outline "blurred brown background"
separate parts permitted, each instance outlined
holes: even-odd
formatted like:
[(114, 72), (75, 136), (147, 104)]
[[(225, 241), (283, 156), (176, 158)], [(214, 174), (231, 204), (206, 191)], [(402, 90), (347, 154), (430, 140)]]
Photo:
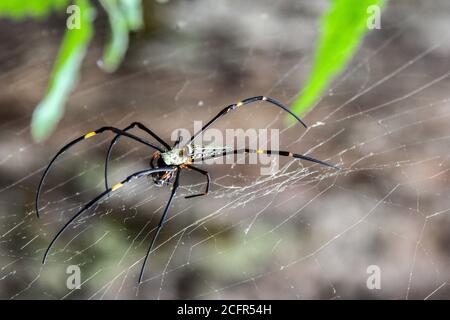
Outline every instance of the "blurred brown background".
[[(35, 189), (43, 169), (61, 146), (76, 137), (104, 125), (123, 127), (138, 119), (168, 140), (175, 128), (192, 129), (194, 120), (206, 122), (225, 105), (253, 95), (270, 95), (288, 104), (292, 103), (311, 66), (320, 17), (328, 1), (201, 1), (146, 1), (147, 30), (133, 36), (124, 64), (116, 74), (105, 74), (96, 66), (109, 31), (105, 15), (99, 10), (96, 35), (83, 65), (80, 83), (70, 98), (64, 119), (48, 141), (36, 145), (30, 138), (29, 126), (32, 110), (43, 96), (65, 23), (64, 16), (54, 16), (48, 21), (18, 23), (0, 20), (0, 298), (171, 299), (175, 298), (358, 299), (449, 299), (450, 236), (449, 155), (450, 148), (449, 55), (450, 4), (446, 1), (390, 0), (382, 16), (382, 29), (371, 31), (345, 72), (336, 79), (315, 109), (304, 117), (310, 128), (288, 125), (282, 112), (262, 104), (226, 116), (214, 128), (281, 128), (280, 148), (313, 156), (345, 167), (341, 172), (280, 159), (280, 170), (272, 176), (259, 176), (258, 165), (226, 165), (204, 166), (213, 176), (212, 194), (187, 201), (183, 196), (203, 188), (202, 177), (192, 173), (184, 173), (179, 193), (146, 272), (144, 284), (137, 288), (137, 275), (151, 235), (170, 191), (155, 187), (145, 179), (128, 186), (80, 218), (56, 244), (45, 267), (40, 266), (43, 253), (54, 234), (83, 205), (103, 189), (103, 161), (110, 136), (99, 136), (65, 154), (48, 177), (40, 204), (43, 218), (36, 220), (34, 209)], [(116, 147), (112, 163), (113, 181), (147, 165), (151, 151), (124, 139)], [(68, 265), (80, 265), (82, 288), (71, 291), (66, 286)], [(377, 265), (381, 272), (381, 290), (371, 290), (366, 286), (368, 266)]]

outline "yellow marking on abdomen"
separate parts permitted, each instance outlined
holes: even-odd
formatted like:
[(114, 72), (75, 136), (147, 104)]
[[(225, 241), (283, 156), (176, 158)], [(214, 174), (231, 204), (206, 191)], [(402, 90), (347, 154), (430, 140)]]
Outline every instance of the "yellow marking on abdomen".
[(111, 191), (114, 191), (122, 187), (123, 185), (122, 183), (119, 183), (115, 184), (113, 187), (112, 185)]
[(91, 132), (87, 133), (84, 137), (84, 139), (87, 139), (97, 134), (95, 133), (97, 132)]

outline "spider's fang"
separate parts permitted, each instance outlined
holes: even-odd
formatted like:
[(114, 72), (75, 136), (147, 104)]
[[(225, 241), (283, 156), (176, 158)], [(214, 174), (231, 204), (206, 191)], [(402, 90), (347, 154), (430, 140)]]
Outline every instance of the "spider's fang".
[(87, 139), (97, 134), (94, 130), (93, 132), (91, 132), (87, 133), (84, 137), (84, 139)]
[(123, 185), (122, 183), (119, 183), (115, 184), (113, 187), (112, 185), (111, 191), (114, 191), (122, 187)]

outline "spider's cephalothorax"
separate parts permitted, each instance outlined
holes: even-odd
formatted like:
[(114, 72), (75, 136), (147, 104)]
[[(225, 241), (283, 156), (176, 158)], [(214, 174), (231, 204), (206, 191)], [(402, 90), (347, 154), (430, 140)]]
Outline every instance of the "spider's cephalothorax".
[[(51, 161), (45, 170), (37, 188), (36, 199), (36, 213), (39, 218), (38, 202), (44, 180), (56, 159), (67, 150), (78, 143), (104, 132), (111, 132), (116, 134), (110, 145), (106, 156), (105, 167), (105, 190), (83, 206), (83, 208), (70, 218), (54, 237), (45, 251), (42, 262), (45, 263), (51, 248), (62, 233), (84, 212), (106, 197), (131, 181), (142, 177), (151, 176), (155, 184), (159, 186), (167, 184), (173, 180), (172, 190), (149, 246), (139, 276), (139, 284), (142, 280), (145, 266), (157, 238), (166, 220), (168, 211), (179, 185), (181, 171), (185, 169), (194, 171), (206, 177), (206, 187), (204, 192), (185, 196), (186, 199), (208, 195), (211, 180), (208, 172), (197, 167), (193, 164), (204, 160), (236, 154), (245, 153), (267, 154), (284, 156), (308, 161), (337, 169), (337, 167), (306, 155), (296, 154), (288, 151), (253, 149), (244, 149), (234, 150), (229, 146), (219, 147), (192, 144), (195, 138), (206, 130), (217, 120), (229, 112), (258, 101), (264, 101), (276, 106), (295, 117), (298, 122), (306, 127), (306, 125), (282, 103), (272, 98), (264, 96), (255, 96), (229, 105), (222, 110), (204, 126), (191, 137), (184, 146), (180, 147), (181, 138), (179, 138), (173, 147), (140, 122), (134, 122), (123, 129), (107, 126), (88, 133), (73, 140), (61, 148)], [(150, 167), (133, 173), (120, 182), (110, 186), (108, 182), (108, 165), (112, 149), (120, 137), (126, 137), (157, 151), (151, 156)], [(140, 137), (127, 132), (134, 128), (138, 128), (156, 140), (164, 147), (160, 147)]]

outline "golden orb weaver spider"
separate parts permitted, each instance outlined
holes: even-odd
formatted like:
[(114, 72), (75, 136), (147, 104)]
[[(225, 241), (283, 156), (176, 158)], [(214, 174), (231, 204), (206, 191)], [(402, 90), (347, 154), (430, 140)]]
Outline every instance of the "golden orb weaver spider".
[[(305, 123), (280, 102), (272, 98), (264, 96), (255, 96), (227, 106), (190, 138), (183, 146), (179, 146), (181, 141), (179, 137), (172, 148), (166, 142), (144, 125), (138, 122), (134, 122), (122, 130), (114, 127), (105, 126), (77, 138), (62, 147), (52, 159), (44, 172), (37, 189), (35, 205), (36, 214), (39, 219), (39, 211), (38, 204), (41, 191), (44, 181), (51, 167), (59, 156), (76, 144), (103, 132), (112, 132), (116, 134), (109, 146), (105, 163), (105, 190), (86, 204), (71, 218), (65, 224), (54, 237), (45, 251), (42, 261), (43, 265), (47, 259), (50, 250), (58, 238), (68, 227), (73, 222), (83, 213), (111, 193), (119, 189), (132, 180), (146, 176), (151, 176), (155, 184), (159, 186), (170, 183), (174, 179), (170, 196), (166, 204), (155, 233), (152, 238), (143, 262), (140, 273), (138, 283), (142, 282), (145, 267), (156, 240), (166, 220), (168, 211), (179, 185), (180, 173), (182, 169), (189, 169), (197, 172), (205, 176), (207, 181), (206, 190), (202, 193), (186, 196), (185, 199), (207, 195), (210, 187), (210, 176), (208, 172), (191, 165), (196, 162), (229, 155), (243, 153), (272, 154), (304, 160), (337, 169), (338, 167), (305, 155), (297, 154), (288, 151), (252, 149), (240, 149), (234, 150), (227, 147), (207, 148), (193, 144), (193, 140), (202, 133), (217, 120), (229, 112), (245, 105), (258, 101), (265, 101), (282, 109), (291, 115), (306, 128)], [(122, 136), (134, 140), (155, 150), (150, 161), (150, 168), (133, 173), (123, 180), (110, 187), (107, 178), (109, 158), (113, 147)], [(163, 149), (127, 131), (137, 127), (158, 141), (165, 148)]]

